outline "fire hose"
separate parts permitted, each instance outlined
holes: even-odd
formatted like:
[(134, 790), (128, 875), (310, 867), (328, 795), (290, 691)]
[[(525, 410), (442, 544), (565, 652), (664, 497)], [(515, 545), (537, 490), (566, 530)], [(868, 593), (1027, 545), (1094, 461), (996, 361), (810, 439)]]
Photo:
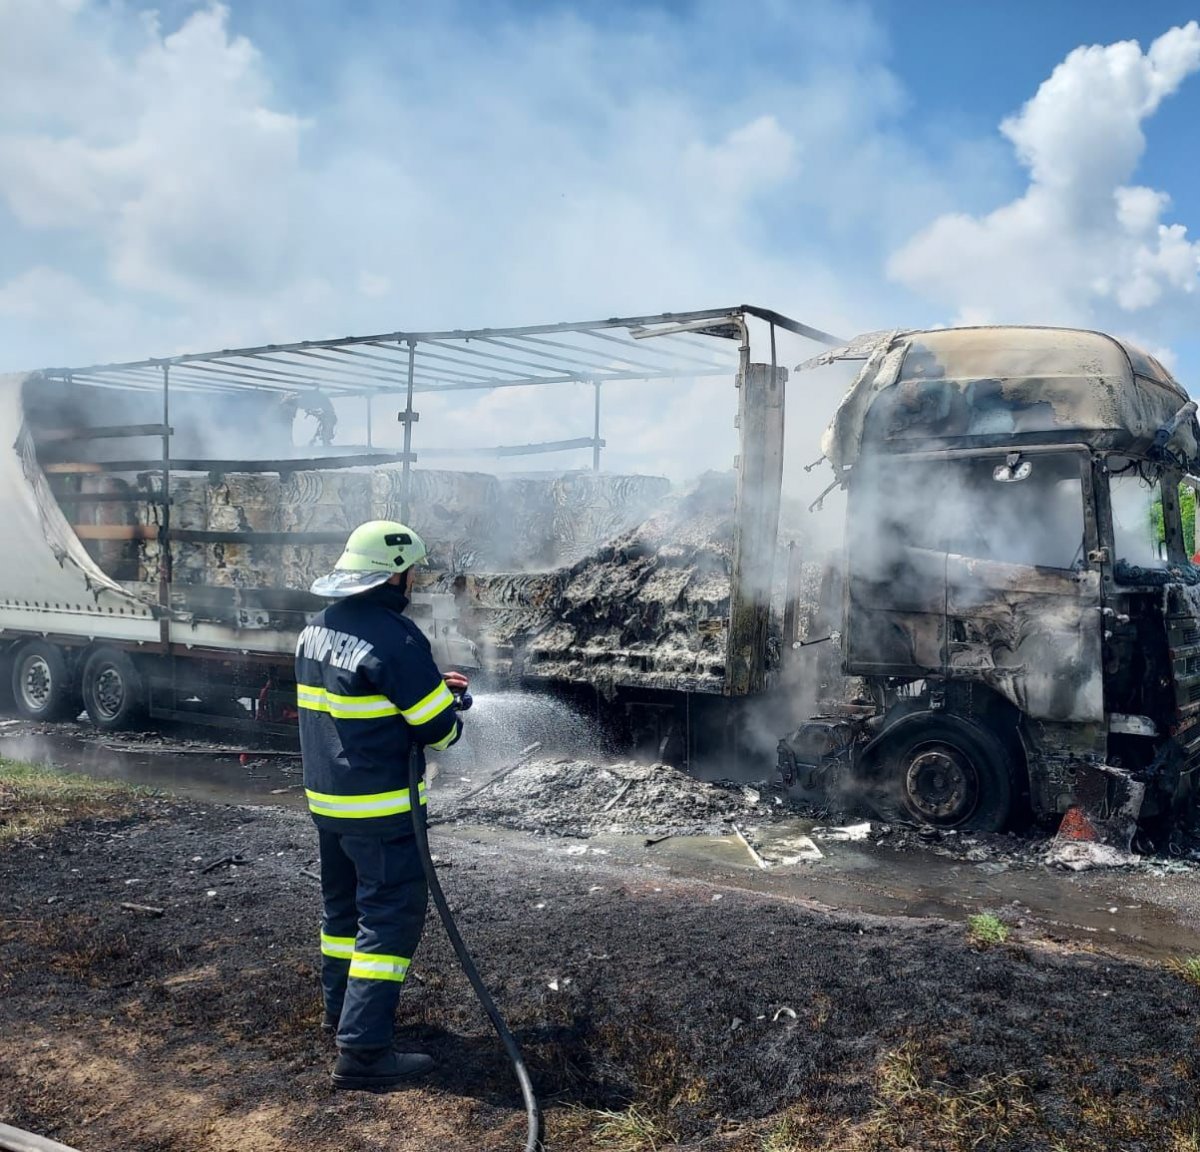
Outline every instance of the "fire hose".
[[(478, 972), (474, 962), (460, 934), (437, 876), (429, 846), (424, 806), (414, 802), (411, 808), (413, 826), (419, 853), (430, 892), (440, 918), (464, 972), (505, 1049), (519, 1084), (526, 1109), (527, 1133), (525, 1152), (537, 1152), (542, 1148), (540, 1110), (521, 1050)], [(417, 797), (423, 766), (421, 747), (414, 744), (410, 753), (408, 769), (410, 797)], [(459, 708), (464, 711), (471, 706), (470, 696), (465, 692), (459, 700)]]

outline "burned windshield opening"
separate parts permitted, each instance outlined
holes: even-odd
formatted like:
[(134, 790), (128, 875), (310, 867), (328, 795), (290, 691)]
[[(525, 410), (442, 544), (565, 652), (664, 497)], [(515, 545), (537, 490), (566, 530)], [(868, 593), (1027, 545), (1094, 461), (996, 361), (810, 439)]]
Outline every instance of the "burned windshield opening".
[(1071, 454), (1025, 456), (1009, 453), (976, 458), (906, 460), (902, 457), (878, 457), (860, 465), (851, 494), (851, 545), (859, 554), (855, 562), (864, 576), (870, 567), (882, 572), (903, 547), (944, 552), (987, 561), (1070, 570), (1083, 564), (1085, 556), (1085, 523), (1080, 458)]
[(1181, 507), (1186, 505), (1194, 517), (1194, 497), (1180, 486), (1178, 474), (1146, 460), (1120, 456), (1110, 456), (1104, 460), (1111, 513), (1113, 558), (1115, 564), (1132, 579), (1140, 571), (1161, 571), (1186, 559), (1185, 536), (1194, 535), (1183, 532), (1180, 517)]

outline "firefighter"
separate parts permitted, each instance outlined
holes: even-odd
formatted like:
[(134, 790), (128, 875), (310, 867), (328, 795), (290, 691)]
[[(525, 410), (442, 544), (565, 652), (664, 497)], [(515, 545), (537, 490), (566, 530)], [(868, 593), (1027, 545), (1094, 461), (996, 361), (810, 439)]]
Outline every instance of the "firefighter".
[(401, 988), (422, 932), (427, 903), (427, 888), (412, 825), (411, 804), (426, 803), (423, 778), (416, 799), (408, 793), (408, 758), (412, 745), (440, 750), (456, 742), (462, 730), (461, 712), (469, 701), (465, 676), (439, 673), (428, 640), (404, 613), (416, 565), (425, 563), (426, 547), (415, 531), (397, 522), (371, 521), (353, 530), (333, 572), (314, 581), (312, 592), (332, 601), (300, 634), (296, 654), (297, 697), (305, 792), (318, 831), (323, 911), (321, 938), (324, 1029), (336, 1035), (338, 1055), (331, 1079), (337, 1088), (387, 1090), (434, 1067), (430, 1056), (393, 1050), (394, 1015)]

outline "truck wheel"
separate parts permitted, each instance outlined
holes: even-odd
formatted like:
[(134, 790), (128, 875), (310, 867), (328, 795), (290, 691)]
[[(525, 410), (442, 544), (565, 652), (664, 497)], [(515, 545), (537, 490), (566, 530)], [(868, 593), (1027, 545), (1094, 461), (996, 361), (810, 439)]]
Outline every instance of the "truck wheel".
[(93, 652), (85, 664), (82, 678), (83, 700), (88, 715), (94, 725), (103, 730), (115, 731), (133, 726), (143, 717), (145, 703), (141, 679), (129, 657), (119, 649), (103, 647)]
[(886, 731), (871, 754), (874, 783), (883, 787), (895, 815), (939, 828), (997, 832), (1006, 827), (1014, 808), (1013, 774), (1009, 758), (1000, 742), (982, 727), (954, 716), (925, 713), (904, 718)]
[(64, 654), (57, 646), (43, 641), (33, 641), (21, 647), (13, 660), (11, 679), (14, 702), (17, 712), (24, 718), (37, 721), (47, 721), (73, 718), (79, 714), (79, 699), (77, 687)]

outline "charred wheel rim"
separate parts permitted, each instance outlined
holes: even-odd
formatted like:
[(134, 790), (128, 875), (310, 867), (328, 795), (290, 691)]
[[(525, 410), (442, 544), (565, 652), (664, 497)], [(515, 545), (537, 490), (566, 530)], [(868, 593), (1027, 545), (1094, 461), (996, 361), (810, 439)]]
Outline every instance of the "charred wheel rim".
[(961, 823), (973, 813), (979, 801), (980, 785), (979, 776), (970, 758), (962, 749), (946, 743), (929, 743), (914, 749), (905, 766), (903, 782), (905, 802), (917, 817), (932, 824), (951, 826)]
[(23, 704), (31, 712), (42, 712), (50, 704), (54, 691), (53, 676), (48, 662), (42, 655), (32, 654), (22, 659), (19, 686)]
[(104, 664), (96, 673), (93, 684), (92, 691), (94, 705), (99, 716), (106, 720), (115, 720), (120, 714), (126, 700), (126, 684), (120, 672), (113, 664)]

